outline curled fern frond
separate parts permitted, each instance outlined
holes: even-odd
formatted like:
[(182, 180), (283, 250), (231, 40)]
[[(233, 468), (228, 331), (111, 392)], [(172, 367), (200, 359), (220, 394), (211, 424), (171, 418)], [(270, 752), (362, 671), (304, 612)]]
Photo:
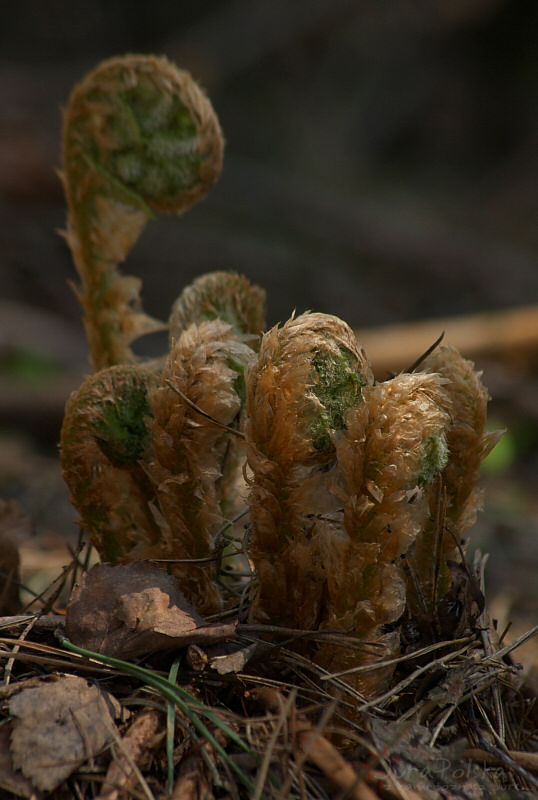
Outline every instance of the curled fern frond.
[(84, 310), (92, 367), (96, 369), (136, 360), (128, 345), (142, 334), (166, 327), (143, 313), (140, 300), (140, 280), (119, 274), (118, 265), (124, 261), (153, 212), (183, 212), (205, 195), (219, 176), (222, 164), (223, 140), (219, 124), (209, 101), (187, 72), (181, 71), (166, 59), (152, 56), (130, 55), (103, 62), (74, 89), (65, 112), (63, 134), (63, 179), (68, 208), (66, 236), (81, 282), (76, 291)]

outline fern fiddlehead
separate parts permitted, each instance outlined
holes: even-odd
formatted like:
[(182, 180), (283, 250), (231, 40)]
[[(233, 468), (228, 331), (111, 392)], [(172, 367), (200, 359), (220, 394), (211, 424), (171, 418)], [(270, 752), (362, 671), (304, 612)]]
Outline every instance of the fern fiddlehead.
[(153, 212), (174, 212), (180, 214), (204, 196), (219, 176), (222, 164), (223, 140), (218, 120), (208, 100), (187, 72), (181, 71), (165, 58), (132, 55), (103, 62), (74, 89), (65, 112), (63, 134), (63, 179), (68, 209), (66, 236), (81, 282), (76, 291), (83, 308), (93, 370), (135, 360), (129, 346), (138, 336), (166, 326), (143, 313), (140, 300), (140, 281), (134, 277), (121, 275), (117, 267), (125, 259)]

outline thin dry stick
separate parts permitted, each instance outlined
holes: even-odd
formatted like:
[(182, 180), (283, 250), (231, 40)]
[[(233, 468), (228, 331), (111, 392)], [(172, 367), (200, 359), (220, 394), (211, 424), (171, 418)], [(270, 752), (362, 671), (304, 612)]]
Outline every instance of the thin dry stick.
[(361, 704), (365, 702), (365, 696), (345, 682), (337, 678), (333, 678), (332, 674), (324, 668), (312, 662), (310, 659), (289, 651), (283, 651), (281, 655), (284, 662), (292, 666), (292, 668), (297, 669), (297, 665), (301, 666), (305, 670), (312, 673), (316, 676), (316, 680), (326, 680), (330, 682), (333, 689), (344, 693), (348, 695), (357, 703)]
[(341, 754), (320, 732), (328, 720), (327, 718), (334, 713), (334, 708), (329, 707), (314, 730), (310, 726), (299, 733), (299, 741), (304, 751), (305, 759), (316, 765), (338, 789), (344, 793), (349, 800), (377, 800), (377, 795), (357, 774), (350, 764), (345, 760)]
[[(53, 606), (62, 590), (69, 575), (75, 568), (78, 564), (78, 552), (76, 552), (74, 557), (68, 564), (63, 566), (61, 574), (56, 577), (41, 593), (35, 596), (23, 607), (22, 614), (25, 614), (33, 604), (39, 601), (43, 602), (43, 607), (40, 613), (47, 613)], [(52, 592), (48, 600), (42, 600), (48, 592)]]
[(511, 643), (500, 649), (490, 656), (486, 656), (482, 663), (488, 663), (494, 661), (501, 661), (508, 653), (517, 648), (538, 633), (538, 624), (520, 636)]
[[(474, 696), (474, 700), (486, 727), (489, 731), (492, 738), (500, 748), (506, 750), (507, 748), (506, 743), (495, 729), (481, 700), (478, 696)], [(495, 680), (492, 684), (492, 692), (495, 687), (498, 686), (498, 678), (497, 675)]]
[[(162, 707), (157, 708), (152, 704), (145, 703), (141, 713), (137, 715), (133, 723), (122, 738), (123, 746), (129, 750), (134, 760), (138, 760), (153, 748), (162, 718)], [(114, 758), (108, 766), (104, 785), (99, 796), (100, 800), (117, 800), (121, 793), (132, 790), (131, 784), (133, 772), (128, 761), (114, 754)]]
[(89, 769), (93, 771), (95, 769), (94, 752), (90, 740), (89, 732), (86, 725), (79, 718), (78, 711), (70, 708), (69, 711), (70, 716), (83, 744), (83, 750), (84, 760), (87, 764)]
[[(39, 663), (62, 670), (75, 665), (77, 670), (81, 669), (103, 675), (124, 675), (121, 671), (115, 670), (105, 666), (96, 661), (90, 662), (83, 657), (73, 653), (68, 654), (63, 651), (53, 647), (30, 641), (24, 641), (19, 644), (27, 648), (32, 652), (27, 653), (10, 651), (6, 652), (0, 651), (0, 660), (4, 658), (8, 659), (12, 657), (27, 663)], [(0, 645), (12, 647), (16, 642), (12, 639), (0, 636)], [(49, 655), (39, 655), (44, 653)]]
[(379, 762), (385, 770), (385, 774), (388, 781), (392, 786), (398, 797), (402, 800), (422, 800), (422, 796), (418, 795), (407, 787), (397, 778), (389, 767), (383, 753), (379, 753), (377, 756)]
[(435, 507), (435, 532), (434, 541), (435, 545), (432, 557), (433, 572), (432, 581), (432, 588), (433, 596), (429, 598), (434, 614), (436, 627), (438, 632), (440, 631), (440, 625), (437, 604), (439, 579), (441, 564), (442, 542), (446, 521), (447, 495), (446, 487), (443, 484), (442, 477), (440, 474), (437, 479), (438, 483)]
[[(255, 686), (261, 686), (278, 690), (287, 690), (292, 691), (299, 688), (295, 685), (282, 680), (256, 676), (246, 673), (236, 673), (237, 679), (246, 684), (251, 684)], [(320, 698), (330, 700), (333, 698), (327, 693), (320, 694), (319, 686), (314, 685), (312, 687), (306, 686), (299, 689), (302, 698), (308, 700), (318, 706)]]
[(445, 335), (445, 331), (442, 332), (433, 344), (417, 359), (414, 362), (411, 366), (402, 371), (406, 373), (411, 373), (416, 371), (421, 365), (433, 352), (441, 343), (443, 340)]
[(4, 686), (7, 687), (10, 681), (12, 671), (16, 656), (19, 652), (21, 644), (31, 630), (35, 622), (35, 618), (31, 618), (24, 631), (22, 631), (18, 638), (18, 643), (13, 647), (12, 656), (8, 661), (5, 668)]
[(220, 422), (204, 411), (195, 403), (191, 400), (176, 386), (170, 381), (170, 380), (166, 380), (166, 383), (170, 389), (176, 393), (186, 404), (202, 417), (216, 426), (229, 432), (244, 440), (246, 439), (245, 434), (238, 430), (224, 424)]
[(453, 640), (438, 642), (402, 656), (397, 657), (373, 664), (362, 665), (343, 672), (333, 673), (329, 675), (320, 677), (320, 680), (325, 681), (340, 677), (349, 673), (354, 672), (372, 670), (401, 663), (408, 660), (417, 659), (438, 649), (442, 649), (447, 647), (468, 644), (475, 641), (475, 635)]
[(488, 312), (465, 316), (422, 321), (381, 327), (355, 330), (357, 337), (369, 354), (378, 374), (383, 377), (390, 371), (402, 369), (422, 351), (425, 343), (433, 341), (438, 335), (440, 330), (445, 330), (447, 339), (453, 346), (465, 353), (467, 357), (483, 357), (488, 354), (493, 354), (497, 357), (514, 351), (521, 352), (530, 352), (535, 350), (538, 342), (538, 305), (503, 309), (497, 312)]
[(404, 567), (404, 571), (408, 574), (411, 579), (413, 588), (415, 592), (420, 607), (420, 611), (423, 619), (427, 619), (428, 615), (428, 609), (425, 597), (413, 563), (406, 553), (401, 556)]
[[(283, 800), (288, 797), (292, 782), (295, 777), (299, 777), (306, 761), (311, 760), (316, 763), (312, 756), (315, 752), (318, 736), (322, 737), (322, 732), (333, 715), (339, 700), (334, 698), (325, 709), (315, 729), (312, 729), (311, 725), (302, 718), (297, 719), (297, 711), (295, 707), (293, 709), (293, 715), (291, 721), (291, 726), (302, 752), (299, 756), (295, 758), (295, 766), (293, 772), (287, 776), (285, 781), (278, 794), (278, 800)], [(306, 731), (307, 738), (302, 737)]]
[(399, 694), (404, 689), (415, 681), (421, 675), (437, 666), (445, 666), (445, 663), (465, 653), (469, 649), (469, 645), (464, 647), (437, 660), (427, 664), (419, 668), (406, 678), (401, 681), (385, 693), (370, 701), (362, 703), (357, 709), (357, 711), (364, 711), (370, 708), (383, 705), (393, 697)]
[[(307, 759), (322, 771), (335, 787), (344, 792), (346, 797), (350, 800), (377, 800), (377, 796), (369, 788), (335, 747), (323, 736), (322, 731), (333, 714), (339, 701), (333, 698), (332, 702), (325, 710), (319, 722), (315, 727), (303, 717), (295, 719), (295, 731), (298, 743), (303, 753), (297, 760), (295, 772), (298, 772)], [(269, 711), (276, 713), (282, 713), (282, 708), (286, 705), (279, 691), (265, 688), (261, 688), (252, 693)], [(288, 797), (294, 775), (289, 775), (281, 788), (278, 795), (280, 799)]]
[(12, 628), (16, 628), (22, 625), (27, 625), (30, 621), (34, 621), (34, 631), (42, 633), (47, 632), (52, 632), (65, 624), (65, 617), (62, 615), (52, 615), (42, 616), (39, 612), (35, 614), (23, 614), (12, 616), (8, 616), (0, 617), (0, 630), (8, 630)]
[[(508, 750), (506, 753), (512, 760), (523, 768), (530, 772), (534, 772), (538, 773), (538, 753), (534, 753), (521, 751)], [(463, 753), (462, 758), (471, 760), (479, 763), (497, 766), (503, 763), (496, 754), (477, 748), (467, 748)]]
[[(499, 685), (496, 680), (492, 685), (492, 692), (497, 724), (497, 732), (501, 742), (506, 746), (506, 734), (504, 714)], [(481, 631), (481, 636), (485, 654), (486, 656), (490, 656), (494, 653), (489, 630), (488, 617), (485, 607), (476, 623)], [(482, 556), (480, 550), (477, 550), (474, 558), (474, 573), (479, 576), (480, 589), (485, 595), (485, 578), (484, 573), (487, 556)]]
[(371, 772), (371, 779), (378, 787), (382, 786), (383, 797), (392, 798), (396, 798), (396, 800), (424, 800), (424, 795), (417, 792), (404, 785), (392, 772), (386, 773), (379, 770), (375, 770)]
[(496, 756), (503, 765), (510, 768), (526, 781), (534, 790), (538, 790), (538, 780), (519, 764), (510, 758), (506, 749), (497, 746), (491, 743), (483, 734), (478, 724), (474, 711), (473, 700), (476, 702), (476, 697), (468, 702), (468, 721), (478, 740), (480, 747)]
[(437, 739), (441, 732), (444, 726), (458, 705), (454, 704), (448, 707), (443, 714), (440, 720), (434, 730), (433, 734), (429, 743), (429, 747), (433, 748)]
[[(216, 755), (212, 745), (196, 733), (197, 732), (180, 720), (181, 716), (176, 714), (176, 720), (188, 735), (197, 749), (203, 762), (209, 773), (212, 781), (215, 786), (222, 786), (222, 779), (220, 775), (214, 759)], [(233, 796), (238, 798), (238, 793), (229, 766), (222, 758), (220, 761), (221, 766), (225, 771), (229, 781)], [(174, 800), (178, 798), (174, 796)], [(212, 732), (215, 733), (215, 728)]]
[(295, 689), (287, 696), (285, 703), (282, 697), (282, 707), (272, 733), (267, 742), (264, 756), (258, 772), (255, 789), (252, 800), (260, 800), (266, 782), (271, 760), (278, 737), (281, 731), (287, 723), (288, 716), (292, 707), (294, 706), (297, 695), (297, 690)]
[[(489, 673), (489, 672), (481, 677), (476, 677), (471, 688), (459, 698), (458, 703), (459, 706), (468, 701), (476, 698), (478, 694), (491, 686), (502, 672), (509, 671), (511, 668), (504, 665), (498, 667), (496, 671)], [(407, 717), (412, 715), (409, 712), (401, 718)], [(435, 705), (432, 701), (430, 711)]]
[[(316, 642), (321, 642), (335, 646), (354, 650), (375, 656), (379, 656), (379, 650), (376, 650), (376, 643), (359, 641), (355, 638), (348, 637), (336, 630), (314, 630), (310, 631), (301, 629), (257, 624), (252, 625), (248, 624), (238, 624), (237, 632), (257, 630), (261, 633), (270, 633), (287, 637), (282, 641), (273, 644), (267, 643), (268, 648), (282, 649), (291, 643), (303, 639), (307, 639)], [(381, 662), (382, 667), (388, 662)], [(357, 671), (351, 668), (350, 672)], [(376, 668), (380, 667), (376, 663)]]
[(124, 758), (136, 776), (147, 800), (155, 800), (155, 797), (140, 770), (140, 769), (125, 746), (114, 724), (110, 724), (109, 729), (114, 739)]

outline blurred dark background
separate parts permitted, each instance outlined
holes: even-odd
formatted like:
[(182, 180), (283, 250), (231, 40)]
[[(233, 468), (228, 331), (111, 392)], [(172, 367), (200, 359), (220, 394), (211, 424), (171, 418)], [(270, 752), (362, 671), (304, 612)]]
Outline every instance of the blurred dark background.
[[(294, 309), (330, 312), (361, 328), (538, 304), (538, 47), (538, 2), (532, 0), (199, 0), (195, 3), (178, 0), (21, 0), (3, 4), (0, 34), (0, 391), (1, 409), (0, 475), (18, 461), (29, 464), (32, 446), (55, 448), (64, 400), (87, 366), (80, 312), (67, 281), (75, 278), (68, 250), (57, 232), (65, 223), (64, 201), (56, 170), (60, 165), (61, 110), (74, 83), (104, 58), (130, 51), (164, 54), (191, 72), (206, 89), (219, 115), (227, 141), (223, 176), (208, 198), (181, 218), (162, 218), (150, 224), (128, 260), (126, 270), (143, 278), (145, 310), (166, 319), (172, 300), (193, 277), (207, 270), (229, 268), (243, 273), (268, 290), (268, 323), (285, 320)], [(497, 398), (493, 415), (511, 429), (506, 463), (523, 491), (524, 524), (521, 565), (526, 566), (529, 547), (536, 555), (537, 424), (538, 410), (537, 349), (496, 362), (494, 358), (479, 364)], [(505, 504), (503, 523), (514, 526), (511, 507)], [(12, 438), (14, 431), (31, 438), (23, 446)], [(4, 483), (4, 492), (19, 485), (13, 477)]]
[(300, 0), (166, 1), (20, 0), (4, 5), (0, 39), (0, 215), (2, 295), (48, 309), (78, 325), (79, 311), (66, 282), (74, 276), (67, 249), (55, 232), (64, 222), (63, 197), (55, 171), (60, 164), (61, 108), (74, 84), (102, 58), (129, 51), (163, 53), (190, 71), (209, 92), (228, 140), (223, 177), (208, 199), (181, 219), (164, 219), (149, 227), (129, 261), (129, 270), (144, 277), (146, 309), (159, 316), (167, 315), (170, 302), (189, 279), (205, 270), (230, 267), (267, 287), (269, 322), (285, 319), (293, 309), (313, 308), (343, 316), (351, 325), (363, 327), (401, 320), (455, 314), (538, 301), (536, 213), (538, 209), (538, 4), (532, 0)]

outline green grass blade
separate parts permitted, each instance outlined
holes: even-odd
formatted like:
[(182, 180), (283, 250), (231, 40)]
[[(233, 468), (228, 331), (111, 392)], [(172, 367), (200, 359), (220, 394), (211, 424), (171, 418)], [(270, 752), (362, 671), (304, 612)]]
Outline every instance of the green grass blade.
[[(167, 773), (168, 791), (171, 796), (174, 786), (174, 753), (175, 713), (176, 705), (168, 700), (167, 713), (167, 733), (166, 746), (167, 768)], [(179, 665), (181, 659), (178, 657), (173, 662), (170, 669), (168, 679), (171, 683), (176, 684)]]
[(204, 724), (192, 707), (223, 731), (225, 735), (241, 746), (243, 750), (254, 756), (247, 744), (240, 739), (215, 713), (210, 711), (203, 703), (178, 686), (146, 669), (137, 665), (87, 650), (71, 643), (65, 636), (58, 635), (60, 642), (65, 648), (73, 652), (124, 672), (155, 688), (168, 700), (176, 705), (180, 709), (199, 732), (221, 756), (250, 792), (254, 791), (254, 785), (248, 777), (236, 764)]

